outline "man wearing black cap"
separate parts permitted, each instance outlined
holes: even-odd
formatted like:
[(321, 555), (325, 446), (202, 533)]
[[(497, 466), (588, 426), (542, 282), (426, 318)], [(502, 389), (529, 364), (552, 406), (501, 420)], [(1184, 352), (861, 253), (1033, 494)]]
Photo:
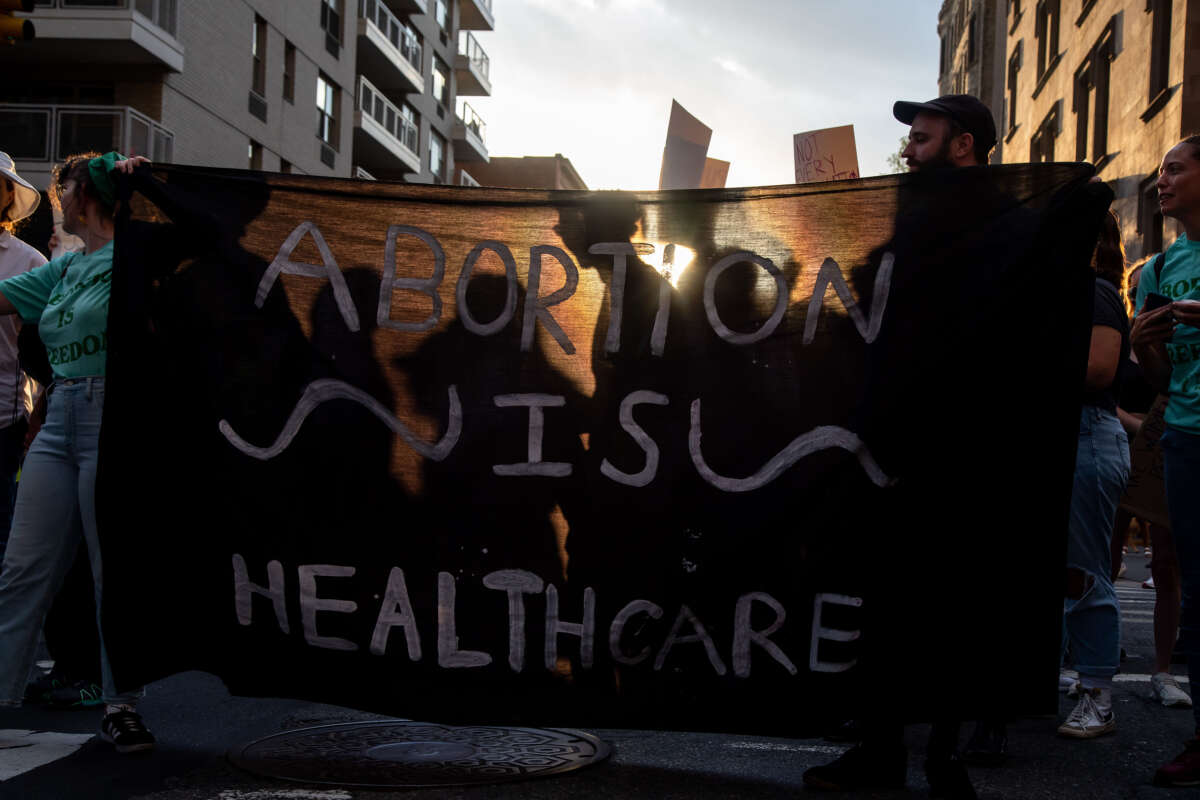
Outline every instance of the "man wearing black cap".
[[(986, 165), (989, 154), (996, 142), (995, 124), (990, 111), (981, 101), (971, 95), (947, 95), (925, 102), (897, 101), (892, 111), (896, 119), (911, 126), (909, 141), (901, 155), (912, 172)], [(905, 784), (907, 761), (902, 722), (885, 713), (875, 718), (860, 720), (861, 743), (831, 763), (809, 769), (804, 775), (804, 783), (811, 788), (837, 791), (873, 788), (900, 788)], [(956, 753), (959, 728), (959, 721), (944, 719), (932, 725), (925, 766), (931, 796), (956, 800), (973, 800), (976, 796), (965, 770)], [(1003, 725), (994, 729), (990, 723), (982, 728), (1004, 737)], [(996, 749), (1004, 749), (1003, 738), (996, 741)]]
[(901, 156), (912, 171), (982, 165), (987, 164), (989, 154), (997, 140), (995, 126), (991, 111), (978, 99), (969, 95), (946, 95), (924, 103), (904, 101), (894, 103), (893, 112), (896, 119), (911, 126), (909, 141)]

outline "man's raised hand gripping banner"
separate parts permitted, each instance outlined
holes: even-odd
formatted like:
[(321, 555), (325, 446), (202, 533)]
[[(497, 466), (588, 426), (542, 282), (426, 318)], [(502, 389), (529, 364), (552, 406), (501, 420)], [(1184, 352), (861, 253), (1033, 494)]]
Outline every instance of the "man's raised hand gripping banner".
[(237, 693), (303, 697), (432, 720), (802, 732), (885, 700), (906, 717), (1054, 708), (1067, 506), (1090, 319), (1090, 251), (1108, 195), (1083, 165), (984, 168), (797, 187), (622, 194), (456, 189), (170, 167), (134, 177), (118, 230), (98, 498), (105, 565), (104, 629), (119, 683), (135, 685), (190, 668), (214, 672)]

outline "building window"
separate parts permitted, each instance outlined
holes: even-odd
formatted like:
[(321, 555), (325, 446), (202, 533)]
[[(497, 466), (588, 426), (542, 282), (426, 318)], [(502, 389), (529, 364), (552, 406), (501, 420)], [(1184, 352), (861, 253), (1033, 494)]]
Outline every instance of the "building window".
[(285, 159), (280, 159), (280, 172), (286, 174), (291, 174), (293, 170), (291, 162)]
[(447, 108), (451, 105), (450, 92), (450, 74), (448, 66), (436, 53), (433, 58), (433, 96), (443, 108)]
[(325, 40), (326, 50), (336, 58), (339, 54), (342, 37), (342, 25), (341, 0), (320, 0), (320, 24), (325, 33)]
[(448, 32), (450, 29), (449, 6), (446, 0), (434, 0), (434, 17), (436, 22), (443, 32)]
[(939, 67), (939, 75), (945, 75), (948, 68), (948, 59), (947, 55), (949, 46), (949, 38), (947, 34), (943, 33), (941, 40), (940, 58)]
[(1022, 13), (1020, 0), (1008, 0), (1007, 16), (1010, 21), (1009, 33), (1010, 35), (1016, 30)]
[(413, 152), (419, 152), (418, 138), (419, 134), (419, 116), (415, 109), (406, 102), (401, 107), (400, 141)]
[(1052, 68), (1058, 56), (1059, 38), (1060, 0), (1039, 0), (1036, 11), (1035, 34), (1038, 44), (1037, 76), (1039, 81), (1048, 70)]
[(444, 179), (446, 163), (446, 140), (435, 131), (430, 130), (429, 164), (434, 183), (443, 183)]
[(254, 170), (262, 170), (262, 162), (263, 150), (262, 145), (252, 140), (248, 144), (248, 159), (249, 169)]
[(317, 136), (320, 140), (334, 149), (338, 148), (338, 126), (340, 99), (340, 90), (322, 73), (318, 75), (316, 91), (316, 103), (318, 114)]
[(1057, 101), (1044, 119), (1031, 138), (1030, 149), (1030, 159), (1031, 163), (1050, 162), (1054, 161), (1054, 146), (1059, 130), (1059, 109), (1062, 101)]
[(1019, 40), (1008, 61), (1007, 85), (1008, 95), (1008, 107), (1007, 112), (1008, 129), (1010, 133), (1017, 128), (1017, 82), (1023, 54), (1023, 40)]
[(1152, 14), (1149, 100), (1153, 103), (1159, 96), (1167, 91), (1169, 83), (1169, 77), (1172, 0), (1147, 0), (1146, 10)]
[(295, 78), (295, 65), (296, 51), (295, 47), (292, 43), (285, 41), (284, 60), (283, 89), (283, 99), (289, 102), (294, 102)]
[(1110, 64), (1115, 55), (1114, 45), (1116, 17), (1113, 17), (1077, 71), (1074, 80), (1073, 110), (1076, 115), (1076, 160), (1085, 161), (1088, 155), (1089, 105), (1092, 112), (1092, 160), (1097, 163), (1107, 155), (1107, 140), (1110, 70)]
[(267, 24), (265, 19), (256, 15), (254, 19), (252, 46), (252, 90), (260, 96), (265, 96), (266, 62), (267, 36)]
[(1159, 204), (1157, 187), (1158, 173), (1154, 172), (1141, 182), (1139, 187), (1138, 208), (1138, 225), (1137, 230), (1142, 238), (1142, 255), (1147, 256), (1153, 253), (1161, 252), (1163, 248), (1163, 218)]

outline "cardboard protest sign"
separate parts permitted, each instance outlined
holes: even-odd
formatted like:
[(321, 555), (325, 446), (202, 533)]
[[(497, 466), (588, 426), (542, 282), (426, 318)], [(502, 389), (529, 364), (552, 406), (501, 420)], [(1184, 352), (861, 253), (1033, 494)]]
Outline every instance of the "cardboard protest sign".
[(712, 158), (706, 158), (704, 168), (699, 185), (694, 188), (725, 188), (730, 162)]
[(1159, 396), (1147, 414), (1138, 433), (1130, 444), (1131, 469), (1126, 489), (1120, 501), (1120, 506), (1137, 517), (1168, 528), (1170, 524), (1166, 503), (1162, 450), (1159, 441), (1166, 427), (1164, 416), (1167, 400), (1166, 396)]
[(692, 115), (677, 102), (673, 100), (670, 115), (660, 174), (659, 189), (692, 189), (701, 188), (707, 171), (711, 177), (716, 165), (709, 166), (706, 156), (713, 131)]
[(793, 141), (796, 183), (800, 184), (816, 182), (859, 178), (859, 170), (853, 124), (794, 134)]
[[(1111, 194), (1086, 165), (1049, 164), (899, 176), (856, 182), (834, 192), (797, 187), (631, 194), (446, 188), (166, 167), (135, 177), (118, 221), (109, 327), (109, 363), (97, 493), (105, 570), (104, 631), (119, 685), (134, 686), (187, 668), (214, 672), (239, 694), (301, 697), (437, 720), (803, 732), (870, 707), (908, 716), (1054, 710), (1061, 613), (1062, 554), (1049, 545), (1034, 558), (1009, 546), (1012, 529), (1038, 519), (1045, 541), (1064, 544), (1082, 376), (1090, 330), (1090, 251)], [(1044, 406), (1016, 408), (994, 376), (1019, 374), (1039, 387)], [(668, 247), (693, 255), (667, 278), (654, 268)], [(1024, 303), (1032, 275), (1055, 304)]]

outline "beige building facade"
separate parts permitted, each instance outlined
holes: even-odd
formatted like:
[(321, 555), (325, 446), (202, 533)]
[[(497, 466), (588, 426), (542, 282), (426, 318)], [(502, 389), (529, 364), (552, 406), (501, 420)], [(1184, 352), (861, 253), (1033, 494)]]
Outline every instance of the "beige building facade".
[(76, 151), (116, 149), (162, 162), (429, 183), (470, 182), (470, 166), (487, 161), (486, 125), (464, 97), (491, 94), (490, 63), (475, 33), (493, 29), (492, 0), (39, 0), (30, 16), (36, 27), (36, 40), (0, 48), (0, 149), (12, 154), (21, 173), (45, 187), (54, 164)]
[[(1004, 66), (1006, 49), (1005, 0), (945, 0), (938, 15), (938, 29), (940, 44), (938, 94), (969, 94), (980, 98), (994, 113), (997, 131), (1001, 131), (1001, 117), (1004, 99)], [(1005, 144), (1001, 139), (991, 155), (991, 163), (1001, 163)]]
[(1113, 187), (1125, 245), (1131, 260), (1160, 251), (1181, 232), (1171, 220), (1165, 224), (1158, 211), (1155, 181), (1162, 154), (1184, 136), (1200, 131), (1200, 0), (1007, 0), (1007, 54), (1002, 125), (998, 125), (1005, 163), (1052, 161), (1087, 161), (1096, 164), (1100, 178)]

